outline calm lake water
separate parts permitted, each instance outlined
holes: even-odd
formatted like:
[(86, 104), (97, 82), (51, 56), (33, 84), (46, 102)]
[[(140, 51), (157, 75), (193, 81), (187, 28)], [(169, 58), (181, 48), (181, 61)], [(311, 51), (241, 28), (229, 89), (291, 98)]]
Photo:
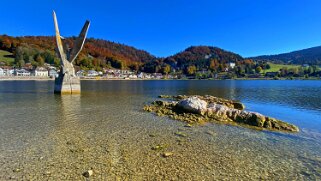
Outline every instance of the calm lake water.
[[(0, 180), (84, 180), (82, 173), (90, 168), (94, 171), (93, 180), (211, 180), (215, 179), (246, 180), (321, 180), (321, 81), (254, 81), (82, 81), (82, 95), (53, 95), (54, 81), (0, 81)], [(189, 128), (183, 123), (142, 111), (143, 106), (156, 99), (161, 94), (211, 95), (229, 99), (239, 100), (247, 106), (247, 110), (254, 111), (292, 123), (300, 127), (300, 133), (290, 134), (253, 130), (246, 128), (221, 124), (208, 124)], [(150, 149), (157, 145), (162, 145), (165, 149), (158, 151)], [(173, 152), (172, 156), (165, 158), (160, 155), (165, 152)], [(177, 131), (188, 135), (185, 137), (177, 137)]]

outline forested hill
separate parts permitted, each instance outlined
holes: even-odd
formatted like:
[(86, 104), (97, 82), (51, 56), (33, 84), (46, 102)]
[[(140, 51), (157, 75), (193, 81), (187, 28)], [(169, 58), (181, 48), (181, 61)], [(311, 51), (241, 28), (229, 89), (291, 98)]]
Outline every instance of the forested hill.
[(239, 55), (216, 47), (206, 46), (191, 46), (183, 51), (172, 56), (155, 60), (148, 63), (144, 65), (143, 70), (147, 72), (157, 72), (168, 73), (170, 69), (172, 71), (184, 73), (189, 75), (193, 74), (197, 71), (209, 70), (213, 72), (220, 72), (225, 71), (228, 66), (228, 63), (235, 63), (236, 65), (249, 64), (254, 63), (250, 60), (246, 60), (246, 64), (244, 59)]
[(255, 60), (264, 60), (276, 63), (289, 63), (302, 65), (303, 64), (317, 65), (321, 65), (321, 46), (317, 46), (319, 47), (316, 47), (295, 51), (289, 53), (285, 53), (276, 55), (267, 55), (255, 57), (252, 58)]
[[(88, 68), (111, 67), (123, 69), (126, 68), (130, 68), (137, 69), (141, 65), (146, 62), (153, 60), (155, 57), (147, 52), (142, 50), (139, 50), (133, 47), (125, 45), (104, 40), (90, 38), (87, 39), (83, 50), (80, 54), (75, 63), (75, 64), (84, 68)], [(55, 57), (55, 47), (56, 45), (54, 37), (46, 36), (35, 36), (13, 37), (4, 35), (0, 35), (0, 49), (5, 50), (11, 52), (15, 56), (15, 60), (17, 64), (31, 63), (36, 65), (44, 63), (44, 62), (52, 64), (56, 61), (57, 65), (59, 62)], [(71, 48), (73, 45), (73, 40), (76, 38), (74, 37), (63, 39)]]
[(165, 59), (165, 62), (173, 62), (177, 63), (178, 66), (182, 66), (186, 64), (193, 64), (198, 63), (201, 61), (208, 64), (209, 66), (210, 61), (214, 61), (217, 63), (224, 64), (230, 62), (236, 62), (241, 61), (244, 59), (239, 55), (216, 47), (206, 46), (192, 46), (181, 52), (169, 57)]
[[(90, 69), (101, 70), (104, 68), (129, 69), (152, 73), (162, 73), (166, 74), (171, 73), (178, 73), (193, 74), (197, 71), (210, 70), (213, 72), (220, 72), (225, 71), (228, 67), (230, 62), (236, 63), (236, 66), (249, 65), (254, 62), (250, 60), (245, 60), (239, 55), (216, 47), (204, 46), (192, 46), (181, 52), (169, 57), (163, 58), (158, 58), (145, 51), (136, 49), (136, 48), (125, 45), (104, 40), (90, 38), (87, 39), (83, 50), (75, 61), (75, 65), (82, 69)], [(56, 55), (55, 50), (56, 45), (55, 41), (55, 37), (43, 36), (34, 36), (14, 37), (3, 35), (0, 38), (0, 49), (13, 53), (14, 61), (13, 65), (20, 67), (27, 65), (31, 65), (34, 67), (41, 66), (45, 63), (54, 64), (58, 67), (60, 63)], [(63, 40), (71, 49), (73, 46), (73, 41), (76, 37), (71, 37)]]

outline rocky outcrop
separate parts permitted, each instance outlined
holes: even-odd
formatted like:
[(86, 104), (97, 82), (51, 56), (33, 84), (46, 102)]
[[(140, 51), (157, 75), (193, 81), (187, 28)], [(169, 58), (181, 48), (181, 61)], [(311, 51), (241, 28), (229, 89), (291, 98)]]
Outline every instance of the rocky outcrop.
[(165, 95), (159, 97), (168, 99), (166, 100), (157, 100), (151, 105), (144, 106), (144, 110), (151, 112), (155, 112), (158, 116), (164, 116), (166, 115), (173, 119), (184, 121), (190, 123), (215, 122), (221, 122), (241, 125), (252, 128), (269, 130), (276, 131), (297, 132), (299, 131), (298, 127), (282, 121), (269, 117), (263, 115), (255, 112), (246, 111), (244, 110), (245, 106), (241, 103), (237, 101), (228, 100), (219, 98), (212, 96), (185, 96), (181, 95), (177, 96), (163, 96)]
[(187, 112), (194, 113), (204, 115), (204, 114), (206, 111), (208, 103), (206, 101), (202, 100), (197, 97), (190, 97), (185, 99), (184, 99), (178, 102), (179, 103), (175, 106), (179, 109), (181, 109), (185, 112)]
[(223, 105), (217, 104), (212, 104), (206, 109), (206, 113), (209, 118), (213, 118), (216, 119), (220, 121), (225, 121), (234, 122), (238, 123), (266, 129), (273, 130), (286, 131), (293, 132), (297, 132), (300, 130), (295, 126), (287, 123), (273, 118), (268, 117), (258, 113), (254, 112), (247, 111), (235, 109), (233, 108), (229, 108)]
[(241, 103), (238, 101), (230, 100), (216, 97), (208, 95), (202, 96), (196, 95), (192, 96), (180, 95), (175, 96), (165, 95), (160, 95), (159, 98), (170, 99), (177, 101), (182, 101), (180, 100), (186, 99), (191, 97), (195, 97), (205, 101), (209, 104), (214, 103), (221, 104), (226, 106), (230, 108), (240, 109), (241, 110), (245, 109), (245, 105)]

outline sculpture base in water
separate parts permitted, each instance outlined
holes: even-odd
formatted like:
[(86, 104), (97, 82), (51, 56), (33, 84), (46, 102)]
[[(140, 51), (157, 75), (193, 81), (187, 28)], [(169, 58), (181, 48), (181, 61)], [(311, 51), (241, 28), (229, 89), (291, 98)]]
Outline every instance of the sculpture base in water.
[(59, 94), (80, 94), (81, 92), (81, 88), (80, 81), (79, 77), (76, 77), (65, 74), (59, 74), (59, 78), (58, 76), (55, 80), (55, 88), (54, 93)]

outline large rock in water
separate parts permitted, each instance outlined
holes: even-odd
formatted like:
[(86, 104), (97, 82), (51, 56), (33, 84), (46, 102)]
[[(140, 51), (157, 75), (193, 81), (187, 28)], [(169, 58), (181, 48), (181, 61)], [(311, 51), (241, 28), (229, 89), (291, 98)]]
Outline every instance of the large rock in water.
[(189, 97), (191, 98), (184, 99), (178, 102), (178, 104), (176, 106), (178, 109), (184, 111), (182, 112), (187, 112), (199, 114), (203, 115), (206, 112), (208, 103), (206, 101), (199, 99), (201, 98), (195, 97)]
[[(267, 117), (259, 113), (241, 110), (233, 107), (237, 107), (235, 106), (230, 107), (229, 108), (230, 104), (222, 104), (222, 102), (216, 103), (211, 102), (210, 104), (204, 100), (198, 97), (194, 96), (195, 97), (189, 97), (181, 100), (174, 106), (176, 104), (172, 104), (167, 108), (175, 107), (175, 110), (182, 113), (193, 113), (211, 119), (222, 122), (233, 122), (237, 123), (256, 127), (270, 130), (274, 130), (294, 132), (298, 132), (299, 131), (298, 127), (282, 121), (273, 118)], [(168, 105), (163, 103), (157, 105)]]

